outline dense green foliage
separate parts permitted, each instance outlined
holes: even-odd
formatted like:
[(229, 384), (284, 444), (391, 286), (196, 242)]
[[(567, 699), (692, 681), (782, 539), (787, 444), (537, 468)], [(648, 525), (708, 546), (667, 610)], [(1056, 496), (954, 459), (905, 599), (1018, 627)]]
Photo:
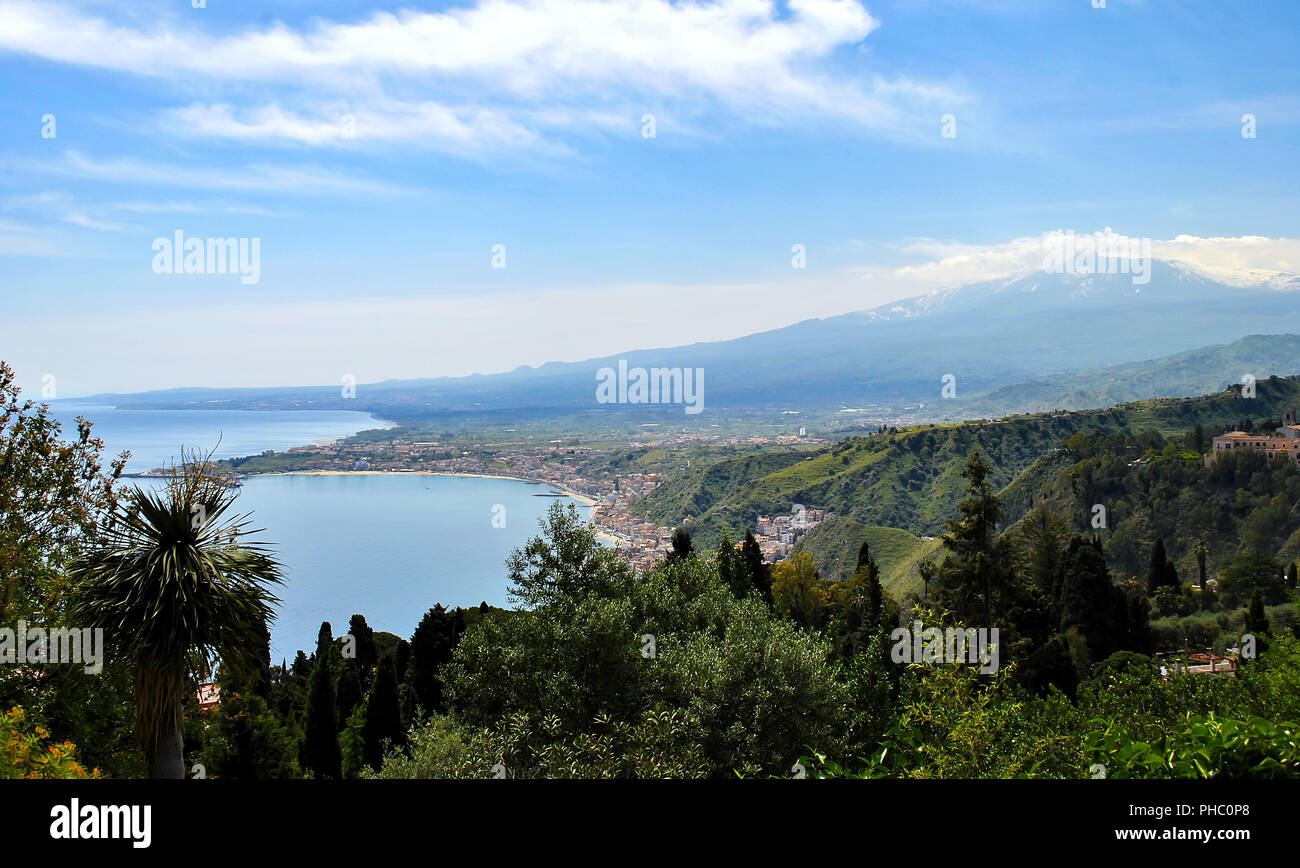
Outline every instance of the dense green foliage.
[[(1203, 543), (1207, 577), (1216, 578), (1237, 605), (1259, 584), (1269, 603), (1277, 602), (1283, 589), (1283, 560), (1296, 551), (1300, 512), (1300, 474), (1294, 462), (1281, 459), (1271, 462), (1253, 451), (1227, 454), (1207, 467), (1188, 441), (1197, 437), (1194, 431), (1168, 438), (1153, 431), (1135, 434), (1090, 433), (1071, 436), (1052, 460), (1054, 471), (1033, 485), (1033, 502), (1065, 518), (1073, 531), (1098, 534), (1111, 565), (1124, 576), (1141, 576), (1148, 588), (1199, 581), (1198, 543)], [(1002, 495), (1014, 503), (1028, 502), (1018, 482)], [(1104, 527), (1096, 527), (1097, 506), (1104, 508)], [(1218, 431), (1203, 429), (1202, 439)], [(1158, 542), (1163, 555), (1154, 554)]]
[(1300, 777), (1300, 725), (1300, 642), (1290, 639), (1275, 644), (1265, 656), (1243, 668), (1236, 679), (1184, 674), (1161, 678), (1148, 663), (1102, 672), (1072, 702), (1059, 692), (1037, 695), (1025, 691), (1008, 672), (983, 685), (968, 667), (913, 667), (915, 675), (904, 680), (896, 716), (875, 749), (848, 762), (821, 750), (802, 758), (810, 777), (1116, 777)]
[[(793, 449), (744, 485), (747, 499), (781, 483), (822, 486), (850, 508), (809, 535), (791, 559), (767, 565), (746, 523), (706, 546), (697, 520), (679, 535), (667, 562), (638, 572), (600, 543), (574, 510), (556, 505), (506, 565), (515, 610), (430, 608), (408, 640), (373, 628), (357, 613), (341, 637), (325, 622), (314, 651), (272, 666), (266, 615), (250, 598), (252, 617), (225, 638), (193, 630), (174, 642), (164, 623), (146, 625), (138, 640), (183, 656), (175, 669), (186, 764), (217, 778), (586, 777), (1066, 777), (1276, 777), (1300, 776), (1295, 735), (1300, 714), (1300, 601), (1295, 590), (1297, 474), (1293, 467), (1243, 456), (1208, 467), (1198, 457), (1219, 425), (1269, 427), (1268, 403), (1288, 400), (1289, 381), (1262, 382), (1250, 416), (1234, 395), (1076, 415), (881, 434), (839, 444), (807, 460)], [(31, 582), (6, 580), (6, 616), (60, 615), (70, 600), (122, 577), (67, 570), (88, 553), (114, 551), (147, 586), (152, 562), (106, 546), (111, 483), (94, 475), (95, 445), (83, 434), (81, 452), (29, 451), (28, 476), (35, 481), (92, 470), (50, 505), (8, 487), (0, 557)], [(129, 711), (142, 691), (133, 668), (110, 664), (100, 677), (48, 668), (48, 678), (2, 672), (0, 688), (31, 716), (9, 727), (22, 754), (0, 773), (80, 774), (97, 767), (114, 776), (146, 773)], [(921, 488), (887, 473), (920, 469), (950, 503), (925, 505), (939, 541), (860, 523), (851, 515), (878, 508), (850, 483), (879, 471), (897, 506), (921, 504)], [(919, 621), (931, 628), (993, 628), (999, 665), (901, 659), (897, 628)], [(1155, 654), (1245, 645), (1246, 632), (1257, 655), (1234, 658), (1233, 674), (1188, 674)], [(180, 518), (173, 501), (126, 499), (135, 516), (197, 548), (206, 530)], [(257, 565), (256, 549), (218, 545), (187, 561), (229, 577)], [(34, 534), (45, 508), (75, 516), (67, 536)], [(221, 692), (215, 705), (199, 709), (193, 688), (213, 670)], [(102, 609), (133, 612), (100, 592)], [(1095, 503), (1107, 505), (1107, 522), (1093, 525)]]
[(1240, 386), (1202, 397), (1154, 399), (1102, 410), (1060, 412), (939, 426), (920, 426), (899, 432), (849, 438), (816, 450), (751, 458), (725, 458), (669, 480), (648, 495), (638, 510), (664, 525), (691, 516), (696, 539), (706, 545), (714, 545), (724, 529), (736, 535), (764, 514), (786, 514), (795, 503), (815, 506), (868, 525), (900, 528), (917, 535), (937, 535), (954, 515), (965, 487), (959, 473), (969, 452), (976, 449), (990, 462), (990, 482), (997, 490), (1016, 482), (1023, 495), (1007, 497), (1007, 516), (1013, 521), (1029, 509), (1042, 479), (1019, 477), (1075, 435), (1137, 434), (1141, 432), (1180, 433), (1200, 426), (1208, 434), (1236, 426), (1240, 419), (1279, 418), (1285, 407), (1300, 406), (1300, 377), (1273, 377), (1256, 382), (1256, 398), (1243, 398)]
[(827, 643), (774, 616), (756, 593), (739, 599), (721, 580), (713, 563), (697, 556), (682, 557), (639, 576), (599, 544), (572, 508), (566, 513), (556, 505), (546, 520), (545, 536), (536, 538), (512, 564), (512, 591), (537, 605), (527, 611), (491, 614), (463, 637), (446, 672), (449, 706), (462, 721), (489, 728), (508, 715), (523, 714), (532, 719), (557, 718), (565, 734), (580, 733), (602, 714), (617, 722), (632, 724), (657, 708), (680, 709), (712, 775), (726, 775), (737, 769), (774, 771), (785, 766), (806, 738), (831, 739), (840, 690)]
[[(115, 504), (114, 481), (129, 454), (124, 454), (104, 468), (102, 441), (92, 436), (90, 423), (78, 418), (76, 431), (65, 433), (46, 405), (22, 398), (9, 365), (0, 361), (0, 558), (0, 626), (15, 628), (20, 620), (34, 626), (69, 626), (70, 583), (65, 570), (75, 556), (93, 544), (100, 524)], [(0, 665), (0, 712), (20, 707), (29, 728), (39, 726), (58, 742), (75, 744), (83, 765), (113, 777), (143, 774), (144, 761), (135, 745), (135, 708), (132, 693), (133, 669), (109, 655), (101, 675), (87, 674), (80, 665), (64, 664), (40, 667)]]

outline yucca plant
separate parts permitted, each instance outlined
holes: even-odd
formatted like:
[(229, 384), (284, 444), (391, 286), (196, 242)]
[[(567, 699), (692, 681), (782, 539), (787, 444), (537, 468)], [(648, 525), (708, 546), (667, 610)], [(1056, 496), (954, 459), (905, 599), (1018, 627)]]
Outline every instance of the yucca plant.
[(235, 515), (231, 509), (238, 494), (215, 471), (209, 455), (183, 455), (181, 467), (172, 471), (163, 490), (132, 489), (121, 497), (95, 547), (75, 560), (69, 570), (74, 586), (69, 618), (80, 627), (104, 628), (107, 647), (136, 666), (137, 732), (152, 778), (183, 778), (182, 703), (188, 675), (196, 665), (209, 670), (218, 659), (226, 666), (245, 669), (258, 664), (278, 599), (269, 589), (282, 581), (281, 569), (266, 545), (244, 539), (261, 531), (248, 528), (250, 513)]

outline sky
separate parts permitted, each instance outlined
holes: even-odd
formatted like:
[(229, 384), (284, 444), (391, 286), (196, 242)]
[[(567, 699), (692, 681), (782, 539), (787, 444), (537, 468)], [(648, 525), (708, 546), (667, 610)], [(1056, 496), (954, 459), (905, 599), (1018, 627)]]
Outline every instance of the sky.
[[(470, 0), (448, 3), (0, 0), (0, 352), (27, 391), (56, 382), (58, 397), (182, 386), (298, 385), (468, 374), (734, 337), (1035, 267), (1046, 240), (1068, 231), (1152, 239), (1155, 255), (1194, 263), (1217, 275), (1300, 272), (1300, 66), (1295, 49), (1300, 3), (1130, 0), (698, 0)], [(165, 273), (160, 261), (179, 231), (182, 239), (243, 239), (246, 273)]]

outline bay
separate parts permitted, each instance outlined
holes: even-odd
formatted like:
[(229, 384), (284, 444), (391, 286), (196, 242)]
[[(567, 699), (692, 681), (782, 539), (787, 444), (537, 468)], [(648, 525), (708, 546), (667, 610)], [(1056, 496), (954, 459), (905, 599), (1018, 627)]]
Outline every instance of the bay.
[[(347, 632), (350, 616), (361, 613), (374, 630), (391, 632), (408, 640), (423, 614), (437, 602), (447, 606), (508, 605), (505, 562), (511, 551), (538, 533), (538, 521), (555, 500), (575, 503), (585, 518), (590, 510), (566, 496), (554, 497), (552, 487), (507, 479), (400, 473), (348, 473), (333, 475), (269, 475), (244, 479), (235, 508), (241, 513), (252, 510), (252, 527), (266, 529), (256, 537), (274, 543), (275, 555), (285, 567), (286, 582), (277, 592), (283, 601), (272, 629), (272, 661), (292, 660), (297, 650), (313, 652), (321, 621), (329, 621), (336, 637)], [(504, 516), (504, 527), (493, 527), (493, 514)]]
[[(257, 537), (271, 544), (287, 580), (275, 591), (282, 601), (272, 631), (272, 662), (291, 661), (298, 649), (312, 653), (321, 621), (329, 621), (336, 636), (346, 633), (351, 615), (363, 614), (372, 628), (408, 639), (424, 613), (437, 602), (448, 606), (507, 605), (506, 557), (538, 532), (538, 520), (557, 498), (552, 487), (508, 479), (404, 473), (272, 474), (243, 479), (236, 505), (237, 513), (252, 512), (252, 527), (265, 529)], [(388, 424), (364, 413), (332, 411), (139, 410), (60, 402), (53, 409), (69, 437), (77, 414), (89, 419), (111, 455), (125, 448), (134, 453), (126, 471), (138, 473), (177, 459), (180, 446), (209, 449), (222, 439), (216, 457), (235, 457), (345, 436)], [(156, 479), (125, 479), (125, 484), (160, 485)], [(561, 501), (575, 503), (586, 519), (591, 509), (563, 495)], [(494, 507), (504, 516), (504, 527), (493, 527)]]

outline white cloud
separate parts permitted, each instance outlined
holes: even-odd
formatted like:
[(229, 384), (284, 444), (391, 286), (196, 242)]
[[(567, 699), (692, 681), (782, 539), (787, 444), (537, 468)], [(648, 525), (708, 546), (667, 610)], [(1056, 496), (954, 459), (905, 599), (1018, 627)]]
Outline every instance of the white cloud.
[(1260, 236), (1218, 237), (1200, 237), (1188, 235), (1179, 235), (1170, 240), (1153, 242), (1153, 251), (1157, 257), (1186, 262), (1209, 269), (1230, 270), (1260, 270), (1278, 272), (1300, 273), (1300, 238), (1271, 238)]
[(410, 105), (386, 101), (380, 110), (365, 108), (350, 111), (346, 106), (332, 110), (318, 110), (310, 116), (271, 104), (246, 110), (235, 109), (228, 104), (209, 105), (197, 104), (165, 112), (163, 124), (174, 134), (189, 136), (208, 136), (243, 141), (281, 141), (312, 145), (343, 145), (374, 140), (397, 141), (420, 141), (439, 149), (457, 153), (506, 148), (542, 147), (539, 136), (498, 111), (473, 107), (452, 108), (430, 101)]
[(322, 168), (306, 165), (284, 165), (252, 164), (241, 167), (220, 169), (208, 166), (194, 167), (128, 158), (97, 159), (73, 150), (64, 151), (61, 159), (39, 160), (16, 158), (7, 161), (8, 166), (25, 171), (125, 184), (179, 186), (194, 189), (225, 189), (251, 192), (324, 193), (349, 192), (395, 194), (407, 192), (405, 188), (360, 177), (344, 175)]
[[(898, 253), (921, 261), (898, 267), (873, 266), (859, 271), (860, 276), (873, 280), (893, 282), (902, 292), (910, 286), (915, 293), (999, 278), (1042, 268), (1048, 245), (1065, 234), (1066, 230), (1055, 230), (1036, 236), (1025, 236), (998, 243), (984, 245), (922, 238), (905, 240), (896, 246)], [(1284, 285), (1290, 282), (1278, 278), (1300, 272), (1300, 239), (1253, 236), (1227, 237), (1206, 237), (1180, 235), (1168, 240), (1150, 239), (1153, 259), (1183, 263), (1217, 280), (1234, 285), (1274, 283)], [(1140, 241), (1142, 238), (1113, 233), (1107, 226), (1106, 231), (1114, 242)]]
[(635, 135), (641, 111), (658, 107), (678, 115), (721, 114), (756, 125), (787, 124), (811, 118), (830, 119), (891, 138), (935, 141), (938, 115), (969, 105), (969, 98), (954, 85), (858, 72), (835, 55), (860, 43), (880, 25), (857, 0), (788, 0), (783, 9), (771, 0), (613, 0), (476, 0), (472, 5), (440, 11), (377, 12), (353, 23), (320, 19), (298, 29), (282, 22), (219, 36), (204, 29), (203, 16), (171, 17), (150, 24), (122, 23), (60, 3), (0, 0), (0, 50), (34, 55), (51, 61), (168, 79), (170, 87), (191, 84), (205, 94), (251, 82), (280, 90), (276, 101), (236, 107), (226, 100), (178, 108), (163, 116), (172, 129), (185, 124), (194, 133), (249, 140), (283, 140), (313, 145), (340, 144), (338, 116), (350, 113), (358, 118), (358, 138), (419, 141), (464, 152), (486, 145), (517, 148), (542, 146), (539, 130), (524, 125), (538, 120), (538, 111), (579, 125), (622, 116), (626, 135)]
[(498, 87), (531, 97), (559, 88), (633, 80), (661, 88), (691, 84), (717, 91), (753, 91), (752, 71), (774, 71), (788, 89), (801, 90), (803, 78), (788, 68), (792, 61), (860, 41), (879, 25), (856, 0), (790, 0), (791, 16), (779, 18), (776, 5), (768, 0), (726, 0), (675, 5), (664, 0), (500, 0), (434, 13), (412, 11), (378, 12), (357, 24), (318, 20), (310, 29), (294, 30), (282, 23), (225, 37), (211, 36), (195, 26), (159, 25), (148, 31), (120, 26), (55, 3), (8, 2), (0, 6), (0, 47), (63, 62), (160, 76), (189, 71), (218, 79), (281, 80), (288, 75), (309, 81), (359, 75), (435, 73), (491, 78)]
[(66, 216), (64, 221), (85, 228), (93, 229), (99, 231), (122, 231), (125, 227), (121, 224), (98, 221), (81, 214), (74, 213)]

